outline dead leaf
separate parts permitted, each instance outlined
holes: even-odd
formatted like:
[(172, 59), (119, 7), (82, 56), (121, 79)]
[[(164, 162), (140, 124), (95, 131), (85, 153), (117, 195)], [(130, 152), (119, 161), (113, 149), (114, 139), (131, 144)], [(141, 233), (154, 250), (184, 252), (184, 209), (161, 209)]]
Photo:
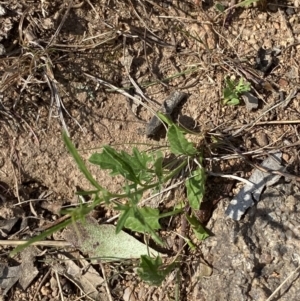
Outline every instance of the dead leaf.
[(60, 254), (58, 257), (63, 260), (63, 264), (56, 264), (52, 267), (54, 271), (58, 272), (58, 273), (66, 278), (73, 283), (85, 294), (91, 299), (95, 301), (109, 301), (104, 291), (104, 287), (101, 293), (101, 284), (104, 284), (104, 280), (99, 274), (87, 261), (82, 258), (75, 260), (83, 266), (79, 267), (72, 259), (67, 256)]
[(78, 221), (74, 224), (70, 226), (62, 233), (65, 240), (72, 244), (83, 252), (91, 257), (99, 257), (99, 259), (107, 261), (119, 261), (123, 259), (138, 258), (142, 255), (148, 255), (148, 251), (152, 256), (159, 256), (158, 252), (148, 247), (134, 238), (130, 235), (123, 231), (117, 234), (115, 226), (107, 224), (99, 225), (96, 220), (90, 217), (86, 217), (84, 222)]

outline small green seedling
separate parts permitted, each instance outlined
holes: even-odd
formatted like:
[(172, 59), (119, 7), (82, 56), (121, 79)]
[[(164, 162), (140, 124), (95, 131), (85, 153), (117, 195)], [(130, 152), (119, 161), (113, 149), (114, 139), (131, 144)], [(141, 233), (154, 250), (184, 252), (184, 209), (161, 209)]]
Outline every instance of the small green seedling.
[[(245, 0), (243, 1), (242, 1), (238, 3), (233, 5), (235, 7), (247, 7), (254, 3), (259, 2), (259, 0)], [(222, 3), (218, 3), (218, 1), (215, 5), (216, 10), (220, 12), (221, 13), (223, 13), (226, 9), (224, 5)], [(227, 10), (232, 8), (231, 7), (232, 5), (227, 9)]]
[(245, 0), (243, 1), (239, 2), (241, 3), (236, 4), (237, 7), (247, 7), (254, 3), (258, 2), (260, 0)]
[(216, 3), (215, 6), (216, 9), (221, 13), (223, 13), (225, 10), (225, 6), (224, 5), (220, 3)]
[(223, 98), (224, 96), (223, 103), (225, 105), (238, 105), (240, 102), (239, 98), (242, 93), (250, 91), (250, 84), (246, 82), (244, 82), (243, 78), (240, 79), (238, 83), (237, 83), (233, 80), (227, 77), (225, 80), (226, 85), (224, 90), (223, 93)]

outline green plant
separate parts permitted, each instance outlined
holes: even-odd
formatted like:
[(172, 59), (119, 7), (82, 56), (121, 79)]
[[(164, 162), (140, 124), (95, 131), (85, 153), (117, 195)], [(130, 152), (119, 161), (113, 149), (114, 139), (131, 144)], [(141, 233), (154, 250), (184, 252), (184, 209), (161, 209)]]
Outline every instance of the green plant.
[[(247, 7), (254, 3), (260, 2), (265, 2), (265, 0), (261, 1), (262, 0), (245, 0), (236, 4), (230, 5), (228, 9), (232, 9), (234, 7)], [(226, 11), (225, 6), (222, 4), (217, 2), (215, 5), (215, 7), (218, 11), (222, 13)]]
[(175, 266), (175, 262), (164, 266), (161, 257), (151, 258), (152, 257), (146, 255), (142, 255), (141, 258), (140, 262), (139, 267), (137, 270), (137, 272), (141, 279), (150, 284), (159, 286), (165, 278), (171, 271)]
[[(160, 118), (168, 125), (167, 138), (169, 145), (169, 153), (173, 154), (175, 162), (164, 164), (164, 153), (159, 150), (145, 152), (133, 146), (131, 154), (107, 145), (103, 146), (101, 153), (95, 153), (89, 158), (90, 163), (97, 165), (100, 169), (109, 171), (110, 177), (121, 176), (125, 180), (121, 193), (114, 193), (101, 186), (94, 178), (89, 171), (68, 136), (64, 133), (63, 138), (66, 145), (81, 171), (96, 190), (79, 192), (83, 195), (91, 195), (93, 201), (89, 204), (81, 204), (78, 208), (66, 210), (63, 212), (70, 215), (71, 219), (63, 224), (62, 228), (72, 222), (82, 219), (97, 206), (100, 204), (113, 205), (115, 210), (120, 212), (116, 228), (117, 235), (124, 227), (133, 231), (150, 235), (156, 243), (163, 245), (163, 241), (157, 232), (161, 227), (158, 219), (184, 212), (182, 207), (161, 214), (158, 209), (139, 205), (145, 192), (155, 191), (160, 192), (165, 184), (193, 162), (197, 163), (196, 168), (189, 175), (185, 181), (189, 206), (193, 210), (199, 209), (205, 190), (205, 171), (201, 164), (202, 160), (201, 151), (185, 138), (187, 131), (173, 123), (166, 116), (159, 114)], [(141, 278), (154, 285), (158, 285), (174, 265), (161, 268), (162, 262), (160, 257), (154, 258), (143, 256), (138, 270)], [(186, 217), (198, 239), (205, 239), (207, 235), (206, 231), (194, 217), (186, 214)], [(42, 239), (61, 228), (57, 227), (36, 237), (32, 241)], [(13, 253), (20, 251), (22, 247), (15, 249)]]
[(226, 105), (238, 105), (240, 102), (239, 98), (242, 93), (250, 91), (250, 84), (246, 82), (245, 83), (242, 77), (238, 82), (233, 81), (229, 77), (225, 78), (225, 87), (223, 93), (223, 104)]
[[(246, 0), (242, 1), (241, 2), (236, 4), (237, 7), (246, 7), (254, 3), (255, 3), (260, 1), (262, 0)], [(265, 0), (262, 1), (263, 3)]]

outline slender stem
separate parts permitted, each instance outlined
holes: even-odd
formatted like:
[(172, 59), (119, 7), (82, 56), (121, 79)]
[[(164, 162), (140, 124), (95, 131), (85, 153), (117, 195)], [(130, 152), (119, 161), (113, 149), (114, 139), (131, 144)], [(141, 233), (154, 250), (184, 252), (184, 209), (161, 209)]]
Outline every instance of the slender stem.
[[(171, 172), (163, 179), (163, 183), (165, 183), (172, 178), (181, 170), (187, 165), (187, 159), (186, 159), (175, 169)], [(146, 185), (143, 187), (132, 192), (135, 193), (142, 193), (147, 190), (151, 189), (160, 185), (160, 182), (157, 181), (157, 182), (147, 185)], [(109, 197), (112, 198), (124, 198), (129, 196), (128, 193), (120, 194), (113, 193), (109, 193)]]
[(176, 210), (170, 211), (159, 215), (159, 219), (162, 218), (163, 218), (175, 215), (179, 213), (181, 213), (185, 210), (183, 209), (178, 209)]

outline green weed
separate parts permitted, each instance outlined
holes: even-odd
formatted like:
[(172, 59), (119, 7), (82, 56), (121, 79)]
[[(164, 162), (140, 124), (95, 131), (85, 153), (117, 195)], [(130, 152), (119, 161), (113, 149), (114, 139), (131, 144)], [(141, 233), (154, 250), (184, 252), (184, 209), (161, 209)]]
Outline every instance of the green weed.
[(240, 96), (242, 93), (250, 91), (250, 84), (246, 82), (245, 83), (242, 77), (238, 82), (233, 81), (229, 77), (225, 78), (225, 83), (226, 85), (223, 92), (223, 104), (226, 105), (238, 105), (240, 102)]
[[(160, 118), (168, 125), (167, 138), (169, 145), (169, 151), (178, 161), (175, 165), (164, 164), (164, 155), (161, 150), (149, 151), (141, 151), (134, 146), (131, 153), (119, 151), (108, 145), (103, 146), (101, 152), (92, 154), (88, 161), (103, 170), (107, 170), (112, 179), (117, 176), (123, 177), (124, 183), (121, 193), (112, 193), (98, 183), (89, 171), (67, 134), (63, 134), (63, 139), (69, 151), (73, 157), (82, 173), (95, 189), (91, 191), (84, 191), (78, 194), (91, 195), (93, 201), (89, 204), (85, 203), (76, 208), (63, 211), (71, 216), (70, 220), (49, 230), (28, 242), (27, 246), (33, 241), (40, 240), (64, 227), (70, 223), (82, 219), (96, 207), (100, 204), (109, 206), (113, 205), (115, 210), (120, 213), (116, 228), (116, 235), (124, 228), (137, 232), (150, 235), (157, 244), (165, 245), (158, 232), (161, 228), (159, 220), (164, 217), (182, 213), (184, 208), (174, 208), (170, 211), (161, 214), (159, 210), (146, 206), (142, 207), (139, 205), (145, 192), (150, 193), (154, 190), (158, 192), (162, 190), (165, 184), (193, 162), (197, 162), (197, 168), (191, 172), (185, 181), (189, 206), (193, 210), (198, 210), (205, 192), (205, 181), (206, 177), (205, 170), (201, 165), (202, 159), (201, 151), (185, 138), (187, 131), (170, 121), (166, 116), (159, 114)], [(142, 279), (154, 285), (159, 285), (173, 267), (174, 263), (163, 267), (161, 257), (153, 259), (149, 256), (143, 256), (139, 266), (138, 273)], [(186, 218), (198, 239), (204, 239), (208, 236), (204, 228), (192, 213), (191, 215), (185, 214)], [(15, 254), (24, 247), (20, 246), (15, 249), (11, 255)]]
[[(226, 10), (231, 9), (234, 7), (246, 7), (250, 6), (250, 5), (255, 3), (259, 3), (260, 0), (246, 0), (242, 1), (236, 4), (230, 6), (230, 7)], [(216, 10), (222, 13), (226, 11), (225, 7), (222, 3), (218, 3), (218, 1), (215, 5)], [(263, 0), (262, 2), (264, 2)]]

